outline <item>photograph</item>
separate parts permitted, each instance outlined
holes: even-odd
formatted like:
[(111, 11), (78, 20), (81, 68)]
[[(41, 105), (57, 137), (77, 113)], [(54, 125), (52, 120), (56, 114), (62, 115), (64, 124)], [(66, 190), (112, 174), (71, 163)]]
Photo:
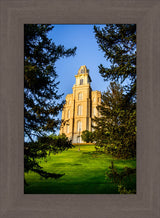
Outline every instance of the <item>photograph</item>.
[(136, 82), (137, 78), (136, 65), (137, 52), (136, 37), (136, 24), (24, 24), (24, 194), (136, 194), (136, 148), (137, 128), (136, 117), (137, 95)]

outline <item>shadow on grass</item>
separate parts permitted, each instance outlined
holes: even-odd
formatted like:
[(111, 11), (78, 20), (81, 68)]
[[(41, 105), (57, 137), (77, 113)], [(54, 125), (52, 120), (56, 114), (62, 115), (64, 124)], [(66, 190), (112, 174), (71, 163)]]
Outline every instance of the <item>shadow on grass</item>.
[(36, 169), (32, 170), (32, 171), (37, 173), (41, 176), (46, 179), (51, 178), (57, 179), (65, 175), (65, 173), (61, 174), (54, 173), (50, 173), (40, 169)]
[(67, 163), (54, 163), (53, 166), (63, 166), (67, 165), (72, 166), (78, 166), (83, 164), (75, 164), (77, 163), (74, 164), (66, 162)]

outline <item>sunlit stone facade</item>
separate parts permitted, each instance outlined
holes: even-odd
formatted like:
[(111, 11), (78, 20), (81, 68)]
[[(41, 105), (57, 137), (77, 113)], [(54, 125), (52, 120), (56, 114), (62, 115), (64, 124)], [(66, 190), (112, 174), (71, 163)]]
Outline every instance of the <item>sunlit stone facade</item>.
[(68, 138), (72, 139), (73, 144), (74, 143), (82, 143), (81, 134), (83, 130), (86, 130), (93, 131), (92, 127), (91, 126), (92, 118), (95, 116), (99, 116), (96, 107), (101, 101), (101, 92), (99, 91), (92, 91), (90, 84), (91, 83), (91, 79), (89, 74), (89, 70), (87, 69), (85, 65), (81, 66), (79, 70), (77, 75), (75, 75), (76, 81), (72, 89), (73, 89), (73, 93), (66, 96), (66, 103), (63, 108), (62, 115), (62, 120), (64, 120), (65, 125), (61, 125), (60, 132), (60, 134), (65, 133)]

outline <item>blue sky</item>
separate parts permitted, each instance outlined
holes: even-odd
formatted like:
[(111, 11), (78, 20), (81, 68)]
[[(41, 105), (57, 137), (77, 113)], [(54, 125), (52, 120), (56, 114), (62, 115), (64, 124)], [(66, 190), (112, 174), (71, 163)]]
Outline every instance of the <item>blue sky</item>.
[[(105, 91), (109, 84), (108, 82), (105, 82), (99, 73), (98, 67), (101, 63), (105, 66), (109, 66), (109, 62), (106, 61), (102, 52), (99, 48), (94, 34), (93, 27), (95, 25), (65, 25), (54, 25), (54, 29), (49, 33), (49, 38), (52, 38), (54, 43), (57, 45), (62, 44), (66, 49), (69, 48), (77, 47), (76, 55), (73, 57), (63, 58), (59, 59), (56, 63), (56, 71), (58, 75), (57, 81), (60, 81), (59, 88), (59, 93), (64, 93), (63, 100), (66, 95), (72, 93), (72, 88), (75, 83), (75, 76), (78, 72), (81, 65), (86, 65), (89, 70), (90, 76), (92, 80), (91, 86), (93, 90)], [(61, 119), (61, 114), (59, 116)]]
[(75, 82), (75, 77), (81, 65), (86, 65), (89, 70), (90, 70), (90, 74), (92, 81), (91, 85), (93, 90), (97, 90), (104, 91), (106, 88), (107, 84), (100, 75), (98, 71), (98, 65), (101, 63), (107, 66), (107, 62), (105, 59), (103, 54), (98, 47), (94, 34), (93, 29), (93, 25), (55, 25), (54, 29), (50, 33), (49, 37), (52, 38), (56, 45), (60, 44), (65, 46), (65, 48), (70, 48), (77, 47), (76, 55), (74, 57), (62, 58), (56, 62), (56, 71), (58, 74), (58, 80), (61, 82), (59, 87), (62, 92), (66, 94), (72, 93), (72, 87)]

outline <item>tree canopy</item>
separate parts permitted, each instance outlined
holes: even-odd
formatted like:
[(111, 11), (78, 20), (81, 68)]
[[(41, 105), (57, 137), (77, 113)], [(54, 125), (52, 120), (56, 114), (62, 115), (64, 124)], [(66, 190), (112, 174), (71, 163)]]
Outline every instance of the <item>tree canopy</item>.
[(117, 85), (115, 82), (110, 84), (110, 86), (107, 91), (103, 93), (101, 105), (100, 104), (97, 108), (101, 115), (100, 117), (95, 117), (94, 122), (96, 122), (95, 130), (94, 134), (96, 139), (96, 146), (103, 149), (109, 153), (117, 157), (128, 158), (135, 157), (136, 151), (136, 115), (135, 111), (136, 107), (136, 104), (132, 102), (128, 103), (123, 92), (123, 88), (118, 84)]
[(136, 92), (136, 77), (137, 79), (136, 72), (136, 25), (134, 24), (107, 24), (104, 28), (100, 29), (100, 27), (98, 27), (94, 26), (95, 36), (97, 40), (99, 47), (102, 51), (106, 60), (110, 62), (110, 66), (106, 67), (101, 64), (99, 66), (99, 73), (101, 74), (105, 81), (109, 81), (109, 80), (118, 82), (122, 83), (127, 80), (127, 83), (129, 83), (128, 87), (133, 96)]
[(58, 59), (64, 57), (69, 57), (75, 55), (76, 47), (72, 49), (66, 49), (61, 45), (57, 45), (48, 37), (48, 33), (54, 28), (53, 25), (33, 24), (25, 24), (24, 27), (24, 164), (25, 172), (28, 172), (30, 170), (34, 171), (47, 178), (48, 177), (58, 178), (63, 175), (57, 175), (53, 173), (48, 173), (42, 170), (36, 158), (45, 157), (51, 152), (57, 153), (69, 148), (72, 147), (71, 141), (69, 141), (67, 137), (63, 135), (56, 138), (55, 136), (46, 136), (50, 133), (54, 134), (56, 130), (60, 123), (60, 121), (57, 117), (58, 113), (62, 109), (64, 101), (60, 101), (62, 94), (58, 94), (58, 86), (59, 82), (56, 81), (58, 74), (57, 75), (55, 64)]
[(48, 32), (53, 29), (53, 25), (27, 24), (24, 27), (24, 132), (25, 136), (32, 141), (35, 136), (40, 136), (44, 134), (49, 131), (53, 133), (56, 129), (60, 122), (56, 117), (62, 108), (64, 102), (57, 101), (63, 96), (58, 93), (58, 85), (60, 83), (56, 81), (57, 75), (56, 71), (55, 64), (58, 59), (62, 57), (68, 57), (75, 54), (76, 48), (72, 49), (66, 49), (61, 45), (56, 46), (52, 40), (48, 38)]
[(118, 157), (128, 158), (136, 156), (136, 76), (136, 24), (109, 24), (102, 28), (94, 26), (95, 36), (97, 40), (99, 47), (104, 54), (105, 60), (110, 62), (110, 66), (106, 67), (101, 64), (99, 66), (99, 73), (101, 74), (105, 81), (111, 81), (109, 89), (102, 94), (102, 104), (97, 107), (101, 115), (99, 118), (97, 116), (94, 120), (96, 124), (95, 130), (95, 136), (96, 146), (106, 149), (110, 153)]

